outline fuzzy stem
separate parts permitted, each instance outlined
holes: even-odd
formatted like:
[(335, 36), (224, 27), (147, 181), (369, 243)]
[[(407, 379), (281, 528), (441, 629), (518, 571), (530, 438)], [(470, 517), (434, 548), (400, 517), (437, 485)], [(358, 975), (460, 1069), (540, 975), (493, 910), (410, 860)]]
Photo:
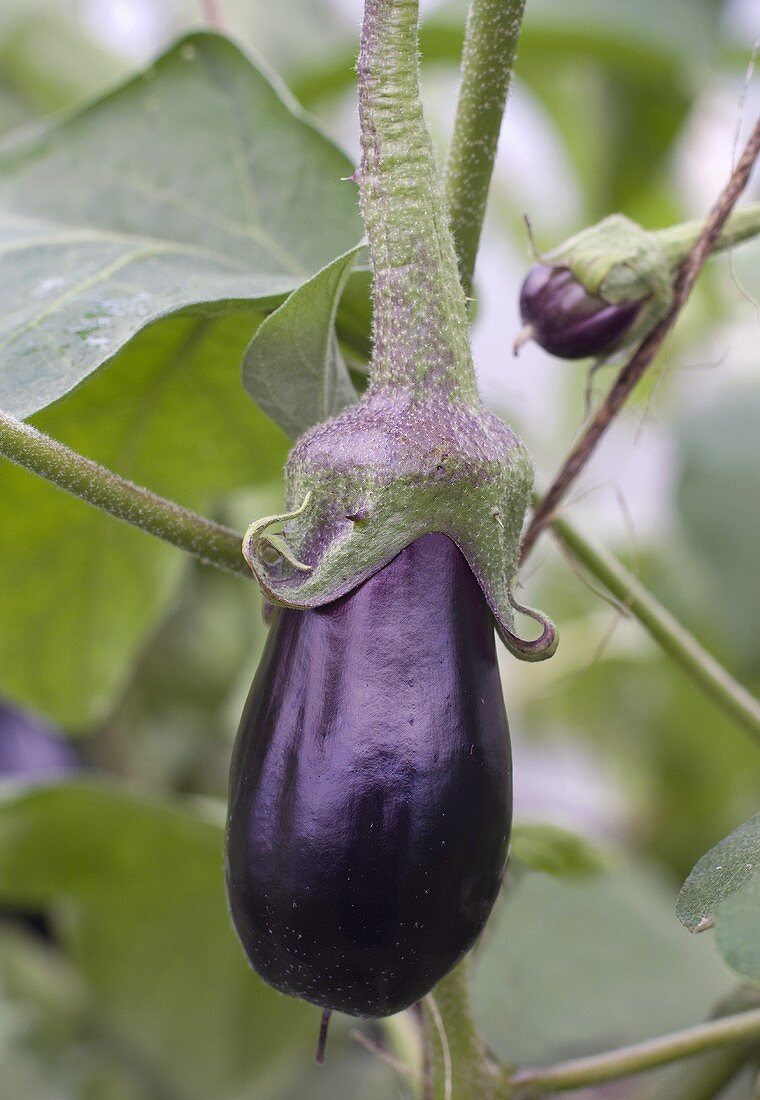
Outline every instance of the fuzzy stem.
[(509, 1081), (520, 1097), (528, 1097), (554, 1091), (568, 1091), (626, 1077), (725, 1045), (760, 1038), (760, 1008), (716, 1019), (678, 1032), (612, 1051), (542, 1067), (522, 1068), (511, 1075)]
[[(724, 251), (760, 235), (760, 203), (749, 203), (737, 209), (730, 215), (713, 248), (714, 253)], [(704, 225), (703, 221), (695, 220), (660, 230), (653, 231), (653, 235), (667, 256), (673, 268), (677, 268), (684, 260), (700, 235)]]
[(450, 221), (456, 245), (461, 279), (466, 293), (470, 293), (496, 150), (510, 83), (526, 0), (472, 0), (468, 17), (462, 59), (462, 77), (446, 175), (446, 191)]
[(425, 125), (419, 91), (417, 34), (418, 0), (366, 0), (358, 69), (361, 158), (358, 180), (374, 275), (374, 349), (370, 375), (372, 391), (392, 387), (409, 391), (416, 400), (438, 393), (454, 399), (476, 404), (478, 397), (470, 349), (465, 298), (459, 280), (457, 260), (438, 181), (430, 137)]
[(467, 958), (436, 985), (432, 994), (425, 998), (424, 1007), (431, 1047), (433, 1072), (433, 1093), (435, 1100), (493, 1100), (510, 1094), (504, 1091), (503, 1076), (489, 1057), (473, 1021), (469, 990), (469, 962)]
[(551, 525), (555, 536), (607, 589), (645, 628), (650, 635), (672, 659), (676, 661), (717, 706), (755, 738), (760, 740), (760, 702), (732, 677), (729, 673), (632, 574), (621, 565), (614, 556), (589, 541), (564, 519), (555, 518)]
[(121, 477), (110, 470), (77, 453), (7, 413), (0, 412), (0, 454), (21, 466), (111, 515), (138, 527), (216, 567), (251, 577), (250, 572), (241, 552), (241, 536), (229, 529), (204, 518)]

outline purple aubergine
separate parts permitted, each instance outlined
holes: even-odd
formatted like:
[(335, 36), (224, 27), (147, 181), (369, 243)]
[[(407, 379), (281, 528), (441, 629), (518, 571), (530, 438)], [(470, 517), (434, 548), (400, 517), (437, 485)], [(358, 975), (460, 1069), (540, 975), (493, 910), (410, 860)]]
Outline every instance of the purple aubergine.
[(615, 350), (624, 340), (641, 308), (641, 301), (612, 304), (592, 294), (578, 281), (569, 268), (539, 264), (531, 268), (522, 285), (520, 296), (520, 313), (530, 337), (549, 353), (560, 358), (575, 359), (600, 356)]
[(353, 592), (315, 611), (278, 610), (243, 716), (232, 762), (227, 841), (227, 882), (232, 919), (252, 966), (275, 988), (327, 1008), (372, 1018), (395, 1013), (418, 1001), (454, 966), (480, 934), (497, 896), (506, 860), (511, 818), (511, 765), (508, 728), (496, 659), (492, 617), (481, 590), (459, 549), (443, 534), (429, 534), (417, 540)]

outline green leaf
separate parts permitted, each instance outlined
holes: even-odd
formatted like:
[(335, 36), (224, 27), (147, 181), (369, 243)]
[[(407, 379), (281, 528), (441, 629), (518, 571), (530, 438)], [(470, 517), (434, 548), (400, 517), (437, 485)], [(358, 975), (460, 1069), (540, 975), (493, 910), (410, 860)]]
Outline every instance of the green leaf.
[[(760, 813), (741, 825), (728, 836), (722, 840), (699, 860), (684, 883), (677, 901), (677, 914), (682, 923), (691, 931), (696, 931), (713, 921), (722, 910), (723, 903), (734, 894), (742, 889), (760, 868)], [(760, 908), (758, 908), (756, 933), (760, 936)]]
[(678, 428), (679, 470), (677, 501), (690, 555), (695, 559), (701, 589), (699, 595), (709, 642), (716, 638), (740, 668), (760, 676), (760, 589), (757, 582), (757, 565), (760, 554), (760, 513), (758, 509), (757, 442), (760, 429), (760, 393), (755, 385), (740, 384), (720, 391), (708, 402), (686, 415)]
[(722, 903), (718, 913), (716, 936), (717, 947), (726, 963), (742, 980), (760, 984), (760, 873), (754, 873)]
[(550, 824), (518, 824), (513, 827), (509, 857), (530, 870), (542, 872), (557, 876), (579, 877), (598, 873), (606, 866), (606, 862), (599, 851), (583, 838), (566, 830)]
[[(0, 459), (0, 573), (3, 577), (3, 612), (0, 616), (0, 693), (43, 712), (68, 729), (83, 727), (105, 714), (123, 685), (135, 654), (167, 604), (186, 559), (174, 549), (97, 511), (5, 461)], [(113, 364), (35, 420), (38, 427), (83, 453), (187, 507), (202, 510), (226, 491), (278, 479), (287, 450), (287, 439), (245, 398), (236, 368), (258, 316), (249, 312), (214, 322), (201, 318), (176, 318), (147, 329)], [(240, 598), (250, 600), (251, 614), (258, 614), (256, 588), (240, 579)]]
[(332, 262), (291, 294), (286, 301), (261, 324), (246, 351), (243, 368), (243, 382), (250, 396), (287, 434), (295, 438), (307, 428), (336, 414), (355, 400), (357, 395), (338, 347), (334, 327), (339, 302), (347, 279), (361, 246), (357, 246)]
[[(82, 782), (51, 789), (8, 791), (0, 803), (0, 892), (15, 904), (58, 907), (60, 935), (93, 992), (100, 1031), (152, 1073), (163, 1090), (152, 1093), (192, 1100), (220, 1100), (275, 1093), (275, 1081), (288, 1078), (290, 1057), (318, 1023), (318, 1010), (275, 993), (250, 971), (230, 926), (222, 883), (223, 828), (194, 813), (102, 784)], [(264, 1092), (256, 1085), (266, 1076)]]
[(341, 180), (352, 173), (352, 165), (232, 43), (217, 35), (195, 34), (178, 43), (139, 76), (64, 121), (30, 127), (0, 144), (0, 406), (23, 416), (42, 408), (72, 389), (151, 321), (186, 309), (210, 316), (280, 299), (360, 238), (361, 230), (353, 188)]
[(535, 1062), (583, 1054), (650, 1037), (699, 1022), (732, 983), (706, 939), (685, 937), (673, 917), (671, 890), (651, 871), (626, 863), (599, 875), (578, 880), (526, 874), (510, 886), (475, 955), (473, 997), (478, 1022), (494, 1053), (511, 1062)]

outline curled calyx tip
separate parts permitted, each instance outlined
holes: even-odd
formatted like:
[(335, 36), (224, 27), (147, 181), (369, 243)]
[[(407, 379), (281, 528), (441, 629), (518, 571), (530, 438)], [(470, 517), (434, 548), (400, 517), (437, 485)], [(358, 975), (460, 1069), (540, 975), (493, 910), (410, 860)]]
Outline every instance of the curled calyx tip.
[(524, 640), (511, 629), (497, 621), (497, 629), (502, 642), (512, 655), (524, 661), (536, 662), (545, 660), (553, 656), (558, 646), (559, 636), (555, 623), (540, 611), (519, 603), (510, 590), (509, 601), (513, 610), (539, 623), (542, 632), (535, 640)]
[(281, 525), (304, 514), (310, 505), (312, 494), (307, 492), (300, 506), (293, 511), (263, 517), (250, 524), (245, 533), (242, 544), (242, 554), (251, 569), (266, 591), (266, 586), (262, 579), (262, 572), (270, 563), (265, 556), (268, 551), (287, 562), (294, 570), (305, 573), (311, 572), (312, 566), (300, 561), (290, 550), (284, 535), (270, 530), (274, 525)]

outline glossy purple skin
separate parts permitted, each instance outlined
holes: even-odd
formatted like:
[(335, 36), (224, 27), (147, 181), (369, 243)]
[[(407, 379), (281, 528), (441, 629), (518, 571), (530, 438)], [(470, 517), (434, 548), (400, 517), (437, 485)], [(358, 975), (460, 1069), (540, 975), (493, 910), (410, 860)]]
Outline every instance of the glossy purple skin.
[(533, 328), (533, 339), (550, 354), (564, 359), (576, 359), (599, 356), (615, 349), (631, 326), (641, 307), (641, 301), (612, 305), (588, 292), (568, 268), (539, 264), (531, 268), (522, 285), (520, 296), (520, 312), (523, 322)]
[(455, 965), (481, 932), (498, 893), (506, 859), (511, 816), (511, 767), (508, 729), (496, 659), (492, 618), (480, 589), (458, 548), (443, 534), (421, 537), (355, 591), (324, 607), (302, 612), (279, 610), (244, 712), (232, 763), (227, 845), (227, 883), (232, 920), (252, 965), (266, 981), (283, 992), (357, 1016), (379, 1017), (400, 1011), (419, 1000)]
[(0, 701), (0, 777), (11, 776), (20, 778), (45, 780), (66, 775), (81, 768), (81, 763), (73, 748), (63, 736), (31, 716)]

